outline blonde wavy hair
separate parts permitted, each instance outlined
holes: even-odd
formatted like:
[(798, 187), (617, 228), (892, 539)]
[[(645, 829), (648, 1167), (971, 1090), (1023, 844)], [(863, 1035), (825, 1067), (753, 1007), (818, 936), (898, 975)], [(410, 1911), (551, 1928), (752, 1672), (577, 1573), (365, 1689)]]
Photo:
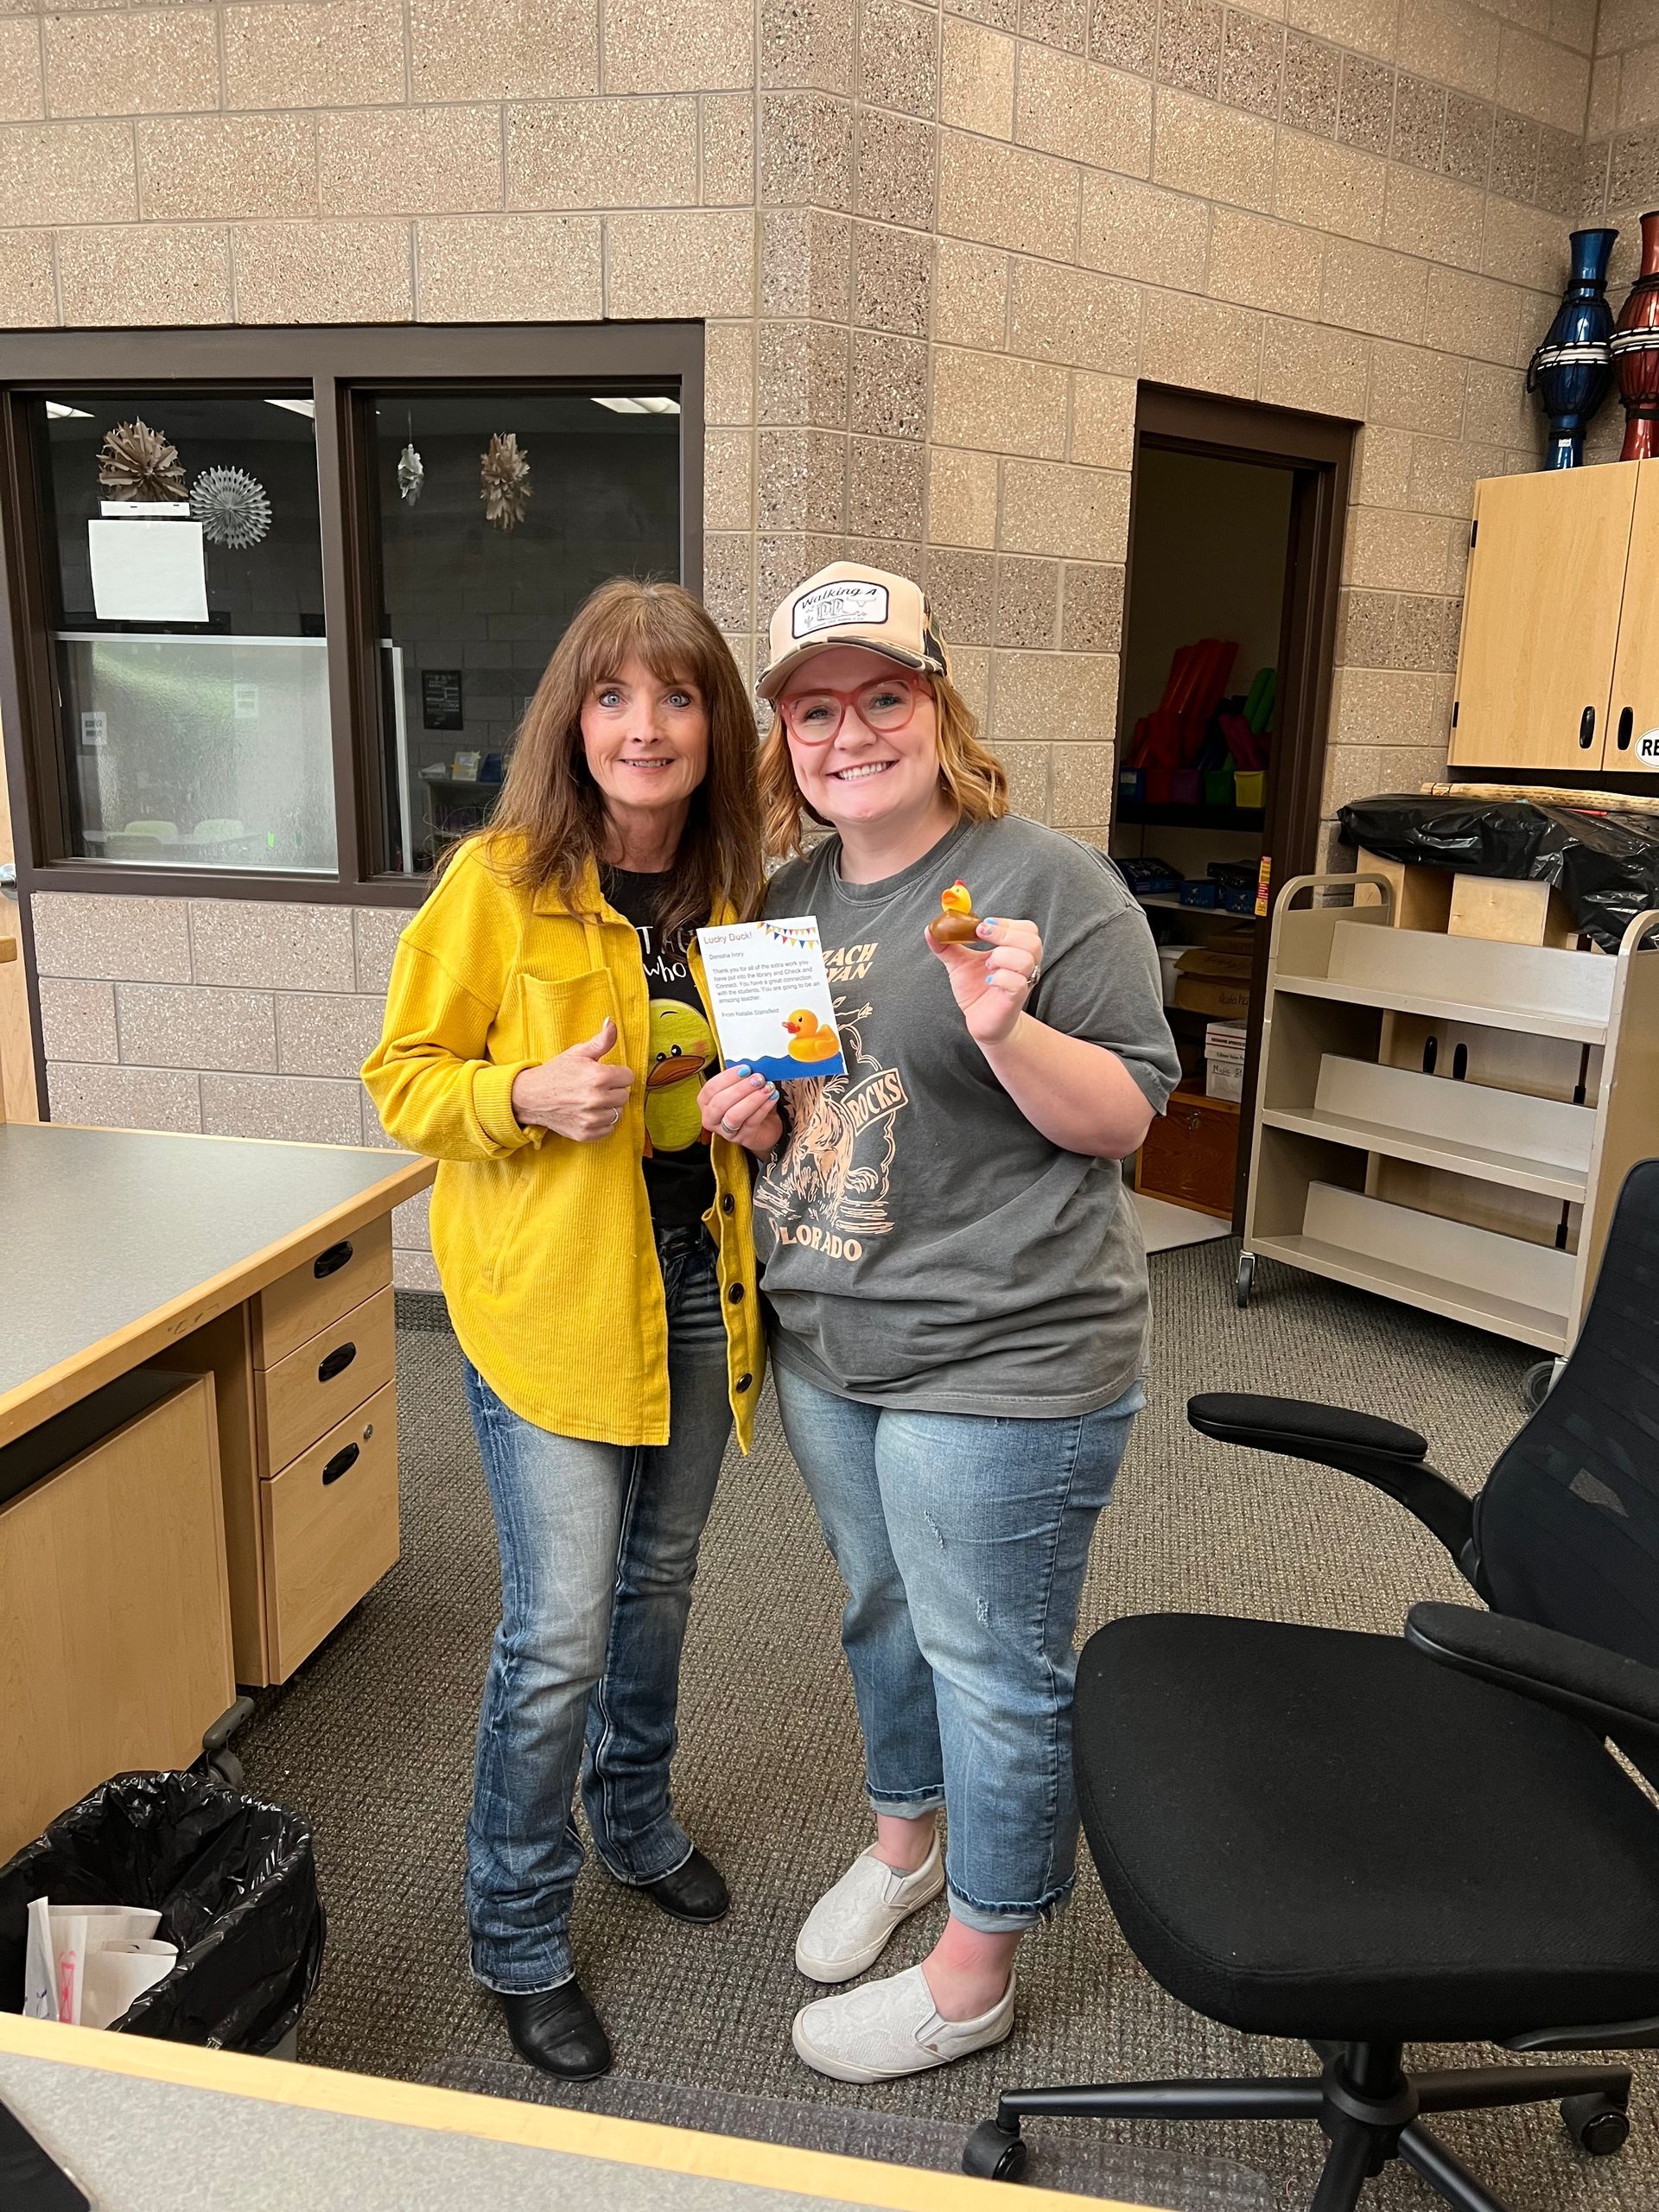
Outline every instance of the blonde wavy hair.
[[(947, 673), (922, 677), (935, 701), (937, 749), (940, 785), (963, 817), (976, 823), (1000, 818), (1008, 812), (1007, 775), (999, 760), (979, 739), (976, 717)], [(795, 776), (783, 716), (774, 705), (772, 728), (760, 744), (759, 784), (764, 844), (769, 857), (791, 858), (805, 849), (807, 821), (830, 827), (804, 798)]]

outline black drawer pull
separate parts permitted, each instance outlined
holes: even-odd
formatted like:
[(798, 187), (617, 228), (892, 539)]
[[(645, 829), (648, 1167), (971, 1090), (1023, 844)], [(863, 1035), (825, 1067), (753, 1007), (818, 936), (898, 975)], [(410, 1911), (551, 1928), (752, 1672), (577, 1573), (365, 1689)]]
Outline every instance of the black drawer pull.
[(1596, 717), (1596, 711), (1593, 706), (1586, 706), (1581, 715), (1579, 734), (1579, 742), (1581, 748), (1588, 749), (1593, 742)]
[(342, 1240), (318, 1255), (313, 1263), (314, 1276), (319, 1281), (326, 1279), (348, 1264), (353, 1256), (353, 1247), (351, 1240)]
[(357, 1355), (357, 1348), (354, 1343), (349, 1341), (340, 1345), (324, 1357), (319, 1364), (317, 1372), (319, 1382), (330, 1382), (350, 1367)]
[(323, 1468), (321, 1480), (326, 1487), (346, 1474), (360, 1456), (360, 1447), (356, 1442), (348, 1445), (329, 1460)]
[(1633, 727), (1633, 709), (1628, 705), (1621, 709), (1618, 719), (1617, 734), (1617, 748), (1621, 751), (1629, 749), (1631, 740)]

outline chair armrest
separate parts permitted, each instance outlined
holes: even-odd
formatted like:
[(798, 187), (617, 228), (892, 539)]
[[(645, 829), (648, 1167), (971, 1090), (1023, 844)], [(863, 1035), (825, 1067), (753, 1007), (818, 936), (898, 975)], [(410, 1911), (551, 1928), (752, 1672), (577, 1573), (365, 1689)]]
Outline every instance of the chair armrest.
[(1363, 1413), (1303, 1401), (1246, 1394), (1217, 1393), (1196, 1395), (1188, 1401), (1188, 1422), (1201, 1433), (1219, 1440), (1328, 1465), (1377, 1488), (1402, 1505), (1440, 1541), (1467, 1578), (1473, 1580), (1473, 1511), (1471, 1500), (1427, 1464), (1427, 1440), (1404, 1425)]
[(1408, 1643), (1434, 1661), (1560, 1710), (1619, 1744), (1646, 1772), (1654, 1766), (1659, 1748), (1659, 1669), (1576, 1637), (1510, 1616), (1457, 1605), (1420, 1603), (1408, 1611), (1405, 1633)]

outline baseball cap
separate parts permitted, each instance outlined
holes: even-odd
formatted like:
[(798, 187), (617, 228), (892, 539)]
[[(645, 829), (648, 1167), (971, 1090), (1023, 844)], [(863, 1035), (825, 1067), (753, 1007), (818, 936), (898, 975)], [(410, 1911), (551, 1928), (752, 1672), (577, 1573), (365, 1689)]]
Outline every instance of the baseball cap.
[(906, 668), (938, 675), (947, 674), (946, 657), (922, 589), (911, 579), (855, 563), (834, 562), (805, 580), (777, 608), (771, 620), (768, 664), (755, 686), (759, 696), (772, 701), (791, 675), (803, 662), (832, 648), (855, 645), (872, 651)]

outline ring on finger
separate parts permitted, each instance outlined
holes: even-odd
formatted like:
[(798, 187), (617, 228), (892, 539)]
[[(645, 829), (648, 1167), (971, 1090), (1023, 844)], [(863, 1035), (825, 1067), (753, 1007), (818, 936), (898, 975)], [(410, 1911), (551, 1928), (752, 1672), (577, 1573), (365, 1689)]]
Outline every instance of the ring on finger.
[(738, 1133), (732, 1126), (728, 1117), (722, 1116), (719, 1125), (721, 1133), (729, 1140), (734, 1139)]

